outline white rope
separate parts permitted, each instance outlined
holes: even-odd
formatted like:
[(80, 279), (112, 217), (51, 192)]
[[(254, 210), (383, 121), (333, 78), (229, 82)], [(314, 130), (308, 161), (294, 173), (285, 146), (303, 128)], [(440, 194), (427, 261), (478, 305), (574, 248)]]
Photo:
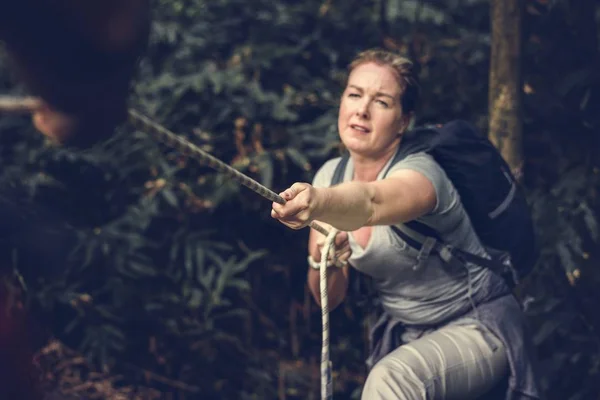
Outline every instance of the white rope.
[(328, 256), (333, 246), (336, 235), (339, 231), (332, 227), (327, 236), (321, 252), (320, 269), (319, 267), (320, 277), (320, 294), (322, 314), (322, 344), (321, 367), (321, 400), (330, 400), (333, 398), (332, 377), (332, 367), (330, 359), (329, 344), (329, 314), (328, 297), (327, 272)]

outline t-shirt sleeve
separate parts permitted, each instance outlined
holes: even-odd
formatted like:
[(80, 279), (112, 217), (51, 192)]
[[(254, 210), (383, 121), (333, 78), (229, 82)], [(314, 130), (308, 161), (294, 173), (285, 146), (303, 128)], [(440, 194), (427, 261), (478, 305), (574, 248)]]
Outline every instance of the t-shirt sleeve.
[(315, 175), (313, 179), (312, 185), (315, 187), (329, 187), (336, 167), (342, 158), (338, 157), (327, 161), (318, 170)]
[(431, 214), (440, 214), (446, 212), (456, 205), (458, 199), (458, 195), (454, 187), (444, 171), (434, 159), (429, 155), (425, 153), (417, 153), (408, 156), (393, 166), (388, 173), (387, 176), (394, 172), (406, 169), (417, 171), (426, 177), (432, 184), (436, 193), (436, 205)]

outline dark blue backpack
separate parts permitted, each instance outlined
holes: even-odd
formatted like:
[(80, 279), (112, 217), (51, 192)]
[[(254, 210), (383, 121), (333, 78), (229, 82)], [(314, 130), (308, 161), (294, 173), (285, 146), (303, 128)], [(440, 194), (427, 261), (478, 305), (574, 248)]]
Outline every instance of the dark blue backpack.
[[(390, 164), (390, 167), (410, 154), (423, 151), (430, 154), (444, 170), (460, 195), (461, 201), (482, 244), (489, 250), (492, 259), (482, 258), (451, 246), (443, 242), (433, 228), (417, 221), (412, 221), (392, 228), (407, 244), (420, 251), (419, 261), (424, 261), (431, 252), (436, 252), (448, 264), (471, 262), (491, 269), (501, 275), (512, 288), (532, 270), (537, 260), (539, 253), (535, 238), (534, 226), (529, 207), (524, 194), (503, 158), (496, 148), (486, 137), (479, 135), (475, 128), (465, 121), (457, 120), (438, 127), (429, 126), (416, 128), (404, 134), (399, 150)], [(342, 182), (349, 155), (345, 153), (336, 168), (331, 183), (332, 185)], [(511, 263), (505, 262), (508, 256)]]

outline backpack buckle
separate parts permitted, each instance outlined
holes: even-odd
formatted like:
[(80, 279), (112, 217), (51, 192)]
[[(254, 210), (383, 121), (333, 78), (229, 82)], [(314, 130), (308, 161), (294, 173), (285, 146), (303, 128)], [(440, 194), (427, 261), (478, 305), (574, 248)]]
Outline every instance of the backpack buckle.
[(431, 237), (427, 237), (423, 243), (419, 252), (416, 258), (418, 260), (413, 267), (413, 270), (416, 271), (420, 270), (425, 264), (431, 253), (434, 248), (437, 241), (436, 239)]
[(466, 261), (457, 253), (457, 249), (450, 245), (445, 245), (440, 248), (438, 252), (440, 257), (445, 264), (449, 268), (449, 272), (453, 272), (458, 273), (466, 267)]
[(453, 258), (455, 257), (453, 251), (453, 247), (449, 245), (445, 245), (440, 249), (439, 254), (440, 257), (443, 261), (447, 263), (451, 263)]

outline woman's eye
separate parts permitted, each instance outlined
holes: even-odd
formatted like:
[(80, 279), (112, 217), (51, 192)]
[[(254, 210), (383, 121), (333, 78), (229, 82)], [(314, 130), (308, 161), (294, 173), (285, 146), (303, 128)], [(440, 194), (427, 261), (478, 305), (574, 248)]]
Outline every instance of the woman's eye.
[(388, 106), (388, 105), (385, 101), (379, 100), (377, 100), (378, 103), (383, 106), (387, 108)]
[(359, 97), (359, 94), (355, 93), (351, 93), (347, 96), (350, 97)]

